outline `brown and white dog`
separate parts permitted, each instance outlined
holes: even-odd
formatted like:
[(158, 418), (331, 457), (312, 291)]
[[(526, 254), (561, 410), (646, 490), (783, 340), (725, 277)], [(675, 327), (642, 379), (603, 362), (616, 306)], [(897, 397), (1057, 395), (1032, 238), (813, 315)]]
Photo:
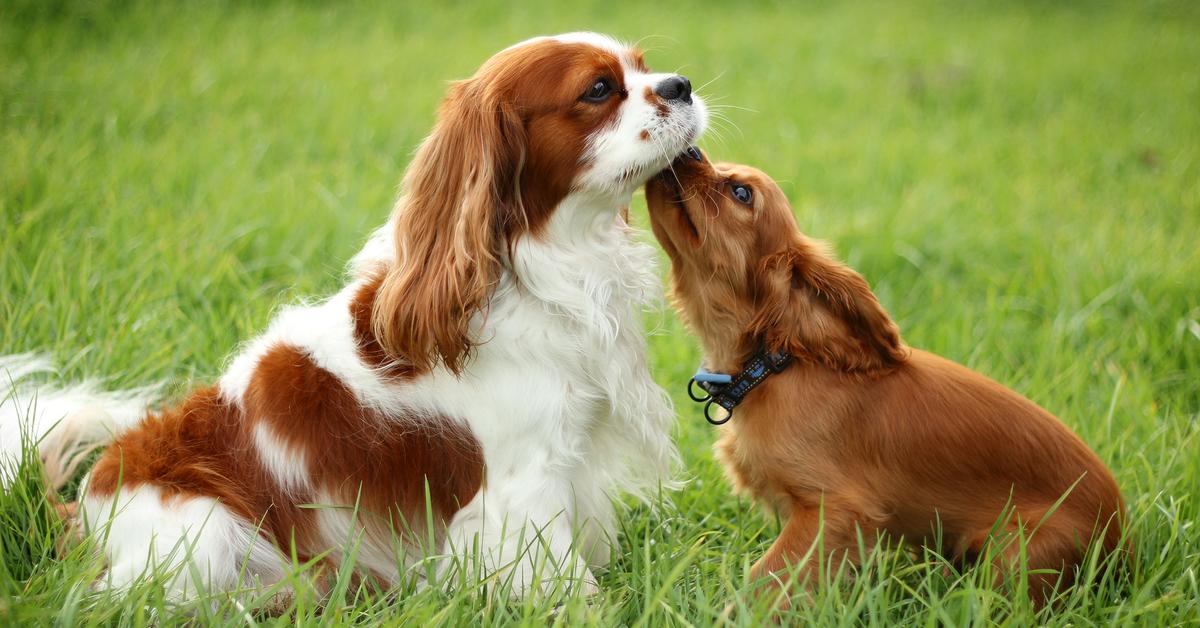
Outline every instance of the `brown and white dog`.
[[(342, 561), (347, 541), (357, 542), (357, 567), (368, 576), (393, 584), (425, 550), (447, 554), (450, 562), (504, 571), (517, 595), (536, 585), (535, 570), (593, 588), (591, 568), (606, 564), (616, 529), (612, 495), (621, 490), (643, 495), (665, 481), (676, 455), (668, 433), (674, 416), (668, 398), (649, 376), (639, 313), (659, 292), (652, 247), (636, 242), (621, 215), (633, 192), (704, 131), (707, 111), (685, 77), (648, 71), (640, 51), (594, 33), (575, 33), (528, 40), (495, 54), (474, 76), (453, 85), (407, 173), (391, 218), (351, 261), (347, 285), (325, 301), (287, 308), (237, 353), (216, 385), (193, 391), (177, 406), (146, 415), (146, 399), (135, 393), (101, 393), (93, 387), (38, 391), (37, 412), (26, 412), (35, 392), (25, 385), (0, 410), (0, 458), (18, 455), (20, 421), (29, 425), (54, 480), (65, 479), (81, 451), (117, 436), (84, 480), (79, 507), (88, 533), (95, 535), (108, 564), (103, 584), (123, 588), (151, 569), (177, 568), (168, 591), (176, 598), (246, 586), (282, 579), (293, 547), (302, 560), (332, 550), (331, 562)], [(44, 366), (28, 356), (13, 356), (1, 365), (18, 379)], [(415, 547), (432, 536), (440, 547)]]
[[(1089, 545), (1098, 542), (1106, 553), (1118, 548), (1125, 509), (1117, 485), (1102, 461), (1057, 418), (1024, 397), (967, 368), (902, 343), (897, 328), (860, 275), (831, 257), (823, 245), (800, 234), (786, 196), (766, 174), (747, 166), (711, 163), (693, 147), (646, 187), (652, 229), (670, 258), (673, 302), (704, 348), (706, 367), (715, 372), (738, 373), (754, 354), (787, 352), (792, 362), (747, 393), (724, 427), (716, 451), (736, 489), (787, 518), (780, 537), (754, 566), (752, 576), (764, 577), (801, 562), (823, 529), (824, 547), (832, 557), (857, 555), (859, 528), (869, 544), (881, 533), (935, 549), (964, 563), (991, 554), (1000, 569), (1010, 569), (1018, 556), (1017, 535), (1025, 535), (1028, 568), (1054, 572), (1030, 574), (1030, 594), (1040, 602), (1060, 577), (1068, 583)], [(808, 560), (796, 573), (809, 578), (815, 560)]]

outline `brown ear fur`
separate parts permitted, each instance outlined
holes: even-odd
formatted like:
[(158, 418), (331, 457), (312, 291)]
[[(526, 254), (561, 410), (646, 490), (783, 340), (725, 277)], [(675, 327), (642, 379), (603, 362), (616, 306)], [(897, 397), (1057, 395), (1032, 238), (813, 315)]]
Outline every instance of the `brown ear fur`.
[(838, 370), (861, 372), (891, 367), (907, 359), (907, 351), (901, 342), (898, 330), (861, 275), (827, 255), (816, 242), (804, 241), (794, 244), (784, 251), (765, 257), (758, 270), (758, 311), (751, 325), (750, 334), (770, 350), (786, 350), (798, 357), (814, 359)]
[(438, 123), (418, 151), (403, 182), (403, 192), (394, 209), (396, 261), (386, 272), (372, 310), (372, 330), (388, 357), (409, 363), (418, 370), (427, 370), (439, 361), (453, 372), (460, 372), (475, 345), (469, 335), (472, 315), (484, 309), (500, 274), (506, 232), (520, 219), (518, 183), (526, 147), (523, 126), (514, 109), (479, 77), (454, 84), (440, 109)]

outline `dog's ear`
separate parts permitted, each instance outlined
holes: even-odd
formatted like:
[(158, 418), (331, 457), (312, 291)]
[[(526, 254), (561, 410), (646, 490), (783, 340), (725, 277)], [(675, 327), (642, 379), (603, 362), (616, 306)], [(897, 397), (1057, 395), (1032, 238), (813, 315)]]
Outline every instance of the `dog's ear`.
[(372, 330), (387, 356), (426, 371), (439, 361), (453, 372), (460, 373), (475, 344), (471, 336), (472, 317), (485, 311), (491, 294), (500, 277), (507, 233), (521, 218), (518, 183), (527, 148), (523, 126), (513, 107), (478, 77), (455, 83), (441, 106), (437, 124), (417, 152), (402, 185), (402, 194), (393, 211), (395, 260), (385, 273), (372, 309)]
[(898, 330), (861, 275), (828, 255), (820, 244), (808, 240), (796, 242), (783, 251), (765, 257), (757, 271), (756, 284), (758, 309), (749, 332), (771, 351), (785, 350), (799, 357), (807, 357), (844, 371), (868, 371), (892, 366), (906, 360), (907, 352), (901, 342)]

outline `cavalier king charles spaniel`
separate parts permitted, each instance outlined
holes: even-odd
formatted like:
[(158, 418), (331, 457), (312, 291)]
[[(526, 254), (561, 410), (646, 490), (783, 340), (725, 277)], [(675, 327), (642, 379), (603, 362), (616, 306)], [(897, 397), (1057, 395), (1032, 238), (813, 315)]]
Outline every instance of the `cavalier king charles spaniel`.
[[(637, 242), (622, 216), (633, 193), (705, 130), (707, 110), (684, 76), (650, 72), (640, 51), (598, 34), (576, 33), (528, 40), (497, 53), (470, 78), (451, 85), (433, 129), (411, 162), (390, 219), (351, 261), (346, 285), (329, 299), (281, 310), (262, 335), (242, 346), (216, 384), (193, 391), (176, 406), (148, 413), (144, 395), (100, 392), (89, 386), (38, 392), (35, 413), (27, 385), (0, 408), (5, 464), (19, 456), (21, 422), (39, 445), (51, 486), (61, 484), (90, 448), (109, 443), (83, 481), (78, 504), (62, 505), (96, 541), (108, 568), (98, 585), (120, 589), (152, 569), (174, 569), (167, 591), (175, 599), (279, 583), (294, 563), (318, 557), (336, 567), (352, 551), (360, 574), (386, 585), (398, 582), (425, 556), (435, 555), (443, 577), (451, 567), (500, 572), (517, 596), (560, 579), (587, 592), (595, 588), (592, 569), (606, 564), (617, 531), (612, 498), (621, 490), (645, 497), (667, 481), (677, 455), (668, 435), (674, 410), (648, 371), (639, 312), (659, 291), (652, 247)], [(24, 355), (3, 363), (15, 380), (44, 366)]]
[(646, 187), (652, 229), (671, 260), (671, 297), (688, 326), (698, 335), (706, 357), (691, 391), (713, 423), (724, 424), (715, 450), (735, 488), (787, 519), (779, 538), (753, 567), (751, 577), (783, 585), (791, 575), (806, 582), (815, 575), (814, 545), (822, 535), (826, 558), (857, 559), (861, 539), (870, 547), (882, 533), (927, 548), (964, 564), (987, 558), (1003, 575), (1025, 554), (1031, 597), (1040, 604), (1059, 583), (1068, 584), (1092, 543), (1105, 554), (1120, 549), (1125, 508), (1117, 485), (1104, 463), (1061, 421), (1023, 396), (958, 364), (903, 344), (897, 328), (860, 275), (831, 257), (823, 245), (800, 234), (786, 196), (768, 176), (748, 166), (710, 162), (692, 147)]

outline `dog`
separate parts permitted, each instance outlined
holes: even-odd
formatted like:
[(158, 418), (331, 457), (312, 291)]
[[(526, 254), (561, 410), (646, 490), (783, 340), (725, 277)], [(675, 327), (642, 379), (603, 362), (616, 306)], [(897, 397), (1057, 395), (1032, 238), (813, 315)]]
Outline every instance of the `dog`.
[(617, 530), (612, 499), (620, 490), (644, 497), (668, 482), (678, 456), (668, 434), (675, 416), (669, 398), (649, 375), (639, 311), (660, 294), (653, 247), (637, 242), (623, 217), (633, 193), (705, 130), (707, 108), (684, 76), (650, 72), (640, 51), (594, 32), (533, 38), (496, 53), (470, 78), (453, 84), (405, 176), (391, 218), (350, 262), (346, 286), (323, 302), (284, 308), (263, 334), (241, 347), (215, 385), (198, 388), (176, 405), (147, 413), (147, 394), (101, 392), (94, 386), (36, 391), (38, 412), (18, 417), (32, 403), (28, 374), (45, 366), (29, 355), (7, 359), (19, 387), (0, 415), (4, 452), (19, 452), (20, 422), (39, 445), (53, 488), (71, 475), (82, 454), (111, 440), (82, 482), (77, 516), (107, 561), (100, 586), (121, 589), (153, 570), (175, 574), (165, 583), (171, 600), (280, 583), (294, 561), (321, 556), (336, 569), (356, 542), (356, 570), (386, 586), (399, 582), (426, 553), (444, 554), (442, 576), (453, 566), (500, 573), (516, 596), (553, 586), (557, 575), (588, 594), (597, 588), (592, 570), (608, 562)]
[(1090, 545), (1098, 543), (1106, 554), (1119, 549), (1125, 512), (1118, 486), (1102, 461), (1061, 421), (1021, 395), (956, 363), (903, 344), (897, 328), (861, 276), (829, 255), (824, 245), (801, 234), (783, 191), (765, 173), (744, 165), (713, 163), (693, 146), (645, 186), (652, 230), (669, 258), (672, 300), (683, 320), (700, 339), (706, 358), (696, 379), (705, 390), (690, 389), (714, 423), (725, 423), (715, 450), (734, 488), (787, 519), (779, 538), (753, 566), (751, 576), (758, 581), (772, 575), (776, 584), (812, 582), (816, 560), (803, 561), (821, 534), (830, 559), (855, 560), (860, 532), (870, 545), (880, 534), (930, 548), (965, 565), (989, 556), (1001, 574), (1016, 567), (1022, 536), (1029, 570), (1029, 593), (1043, 603), (1059, 583), (1068, 584)]

